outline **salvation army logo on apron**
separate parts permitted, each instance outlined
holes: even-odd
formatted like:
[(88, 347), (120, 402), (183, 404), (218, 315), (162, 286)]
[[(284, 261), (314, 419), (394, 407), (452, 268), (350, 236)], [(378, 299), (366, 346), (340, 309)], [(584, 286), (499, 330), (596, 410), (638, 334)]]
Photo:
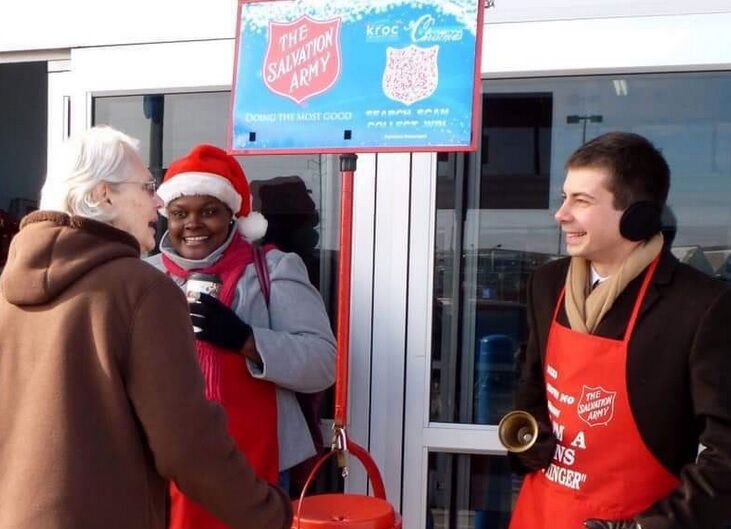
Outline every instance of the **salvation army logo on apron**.
[(439, 79), (437, 61), (439, 46), (435, 45), (427, 48), (423, 48), (415, 45), (411, 45), (405, 48), (387, 48), (387, 59), (382, 81), (383, 91), (388, 98), (409, 105), (429, 97), (436, 91)]
[(339, 76), (341, 67), (341, 57), (339, 39), (341, 19), (335, 18), (323, 21), (315, 20), (305, 15), (290, 23), (270, 22), (267, 49), (262, 68), (262, 79), (267, 88), (277, 94), (288, 98), (299, 104), (313, 96), (324, 92), (334, 85)]
[(583, 384), (581, 396), (577, 404), (577, 414), (582, 421), (591, 427), (609, 424), (614, 415), (616, 391), (608, 391), (600, 386), (596, 387), (589, 387)]

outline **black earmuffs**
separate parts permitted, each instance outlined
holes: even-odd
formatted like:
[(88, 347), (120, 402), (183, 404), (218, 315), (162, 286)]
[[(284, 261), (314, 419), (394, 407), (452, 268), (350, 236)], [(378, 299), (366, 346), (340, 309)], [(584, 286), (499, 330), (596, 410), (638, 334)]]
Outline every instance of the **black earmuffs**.
[(629, 206), (624, 212), (620, 220), (619, 230), (622, 237), (635, 242), (649, 239), (661, 230), (662, 225), (661, 220), (662, 209), (657, 203), (650, 201), (639, 201)]

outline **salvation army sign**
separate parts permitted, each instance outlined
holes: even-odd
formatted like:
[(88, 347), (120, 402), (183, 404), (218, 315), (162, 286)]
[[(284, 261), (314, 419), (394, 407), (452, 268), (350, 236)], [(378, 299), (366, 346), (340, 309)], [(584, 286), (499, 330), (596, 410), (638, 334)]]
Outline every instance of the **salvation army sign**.
[(229, 123), (229, 151), (235, 154), (463, 150), (475, 150), (479, 120), (479, 73), (483, 0), (239, 0), (233, 90)]
[[(324, 21), (316, 21), (305, 15), (296, 21), (289, 23), (270, 22), (268, 45), (263, 65), (262, 79), (266, 87), (274, 93), (290, 99), (299, 104), (311, 97), (327, 91), (336, 81), (340, 73), (340, 57), (339, 42), (340, 18)], [(304, 45), (296, 46), (297, 42)]]
[(577, 405), (577, 411), (579, 418), (589, 426), (608, 425), (613, 417), (615, 407), (616, 391), (608, 391), (601, 387), (589, 387), (583, 384), (582, 389), (582, 394)]

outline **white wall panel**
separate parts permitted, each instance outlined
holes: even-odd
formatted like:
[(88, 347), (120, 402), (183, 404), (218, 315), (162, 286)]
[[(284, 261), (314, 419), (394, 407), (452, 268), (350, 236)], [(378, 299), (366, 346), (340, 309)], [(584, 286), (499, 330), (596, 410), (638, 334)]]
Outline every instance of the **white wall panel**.
[[(234, 43), (232, 39), (208, 41), (82, 48), (72, 50), (70, 60), (51, 64), (63, 64), (68, 71), (64, 79), (64, 96), (70, 98), (69, 119), (71, 134), (76, 134), (91, 125), (93, 95), (124, 95), (144, 93), (195, 91), (230, 88), (233, 75)], [(53, 122), (60, 119), (57, 112), (65, 107), (55, 100), (49, 102), (49, 143), (48, 156), (50, 165), (57, 150), (57, 136)]]
[[(70, 125), (71, 95), (73, 91), (71, 84), (71, 73), (63, 68), (67, 66), (67, 61), (60, 61), (53, 65), (54, 71), (49, 72), (48, 79), (48, 116), (47, 127), (48, 131), (47, 154), (47, 167), (52, 167), (62, 145), (68, 138), (70, 131)], [(49, 70), (51, 65), (49, 62)]]
[(432, 333), (432, 311), (435, 209), (436, 203), (436, 155), (427, 153), (414, 154), (412, 187), (409, 268), (407, 357), (405, 398), (406, 402), (403, 467), (407, 477), (403, 489), (402, 511), (405, 529), (426, 527), (426, 512), (424, 501), (427, 496), (427, 477), (428, 445), (425, 441), (425, 430), (429, 422), (429, 388)]
[(690, 2), (686, 0), (554, 0), (550, 1), (542, 0), (495, 0), (494, 5), (486, 11), (486, 21), (489, 23), (565, 19), (615, 17), (636, 17), (641, 16), (690, 14), (722, 12), (731, 10), (728, 0), (697, 0)]
[[(122, 2), (91, 0), (30, 0), (19, 2), (7, 0), (2, 7), (3, 15), (0, 19), (0, 52), (142, 43), (231, 38), (235, 31), (236, 0), (126, 0)], [(691, 2), (683, 0), (557, 0), (550, 2), (543, 0), (495, 0), (494, 6), (486, 11), (487, 23), (605, 17), (616, 17), (731, 12), (728, 0), (698, 0)]]
[(383, 475), (389, 501), (397, 507), (400, 503), (403, 430), (404, 426), (404, 387), (405, 365), (409, 219), (410, 201), (411, 158), (408, 154), (390, 153), (378, 155), (377, 160), (375, 247), (374, 263), (373, 303), (372, 374), (370, 451)]
[(192, 89), (199, 90), (209, 87), (230, 87), (233, 77), (234, 43), (232, 39), (198, 42), (184, 42), (156, 44), (73, 49), (71, 55), (71, 68), (78, 86), (87, 92), (133, 93), (148, 90)]
[(483, 39), (482, 72), (485, 76), (506, 77), (580, 73), (715, 69), (728, 67), (731, 63), (731, 13), (700, 15), (570, 20), (496, 24), (486, 25)]
[(23, 1), (3, 0), (0, 19), (0, 52), (124, 44), (229, 38), (234, 37), (237, 4), (236, 0), (129, 0), (119, 1), (97, 0), (29, 0)]
[[(358, 156), (354, 184), (353, 239), (351, 301), (351, 334), (349, 398), (349, 437), (368, 450), (370, 434), (370, 409), (372, 352), (373, 290), (374, 244), (376, 185), (376, 154), (362, 154)], [(367, 479), (364, 470), (354, 458), (350, 458), (349, 478), (346, 482), (346, 491), (353, 493), (367, 493)]]

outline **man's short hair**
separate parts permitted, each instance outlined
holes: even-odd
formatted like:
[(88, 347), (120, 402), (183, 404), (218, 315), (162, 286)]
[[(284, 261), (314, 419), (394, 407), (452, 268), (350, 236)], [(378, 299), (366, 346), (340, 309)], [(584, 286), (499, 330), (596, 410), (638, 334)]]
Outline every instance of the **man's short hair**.
[(662, 154), (651, 142), (641, 135), (625, 132), (610, 132), (599, 136), (584, 144), (571, 155), (565, 165), (566, 169), (589, 167), (607, 169), (610, 175), (608, 188), (614, 195), (613, 206), (618, 210), (624, 210), (635, 202), (649, 200), (661, 207), (665, 206), (670, 186), (670, 169)]

